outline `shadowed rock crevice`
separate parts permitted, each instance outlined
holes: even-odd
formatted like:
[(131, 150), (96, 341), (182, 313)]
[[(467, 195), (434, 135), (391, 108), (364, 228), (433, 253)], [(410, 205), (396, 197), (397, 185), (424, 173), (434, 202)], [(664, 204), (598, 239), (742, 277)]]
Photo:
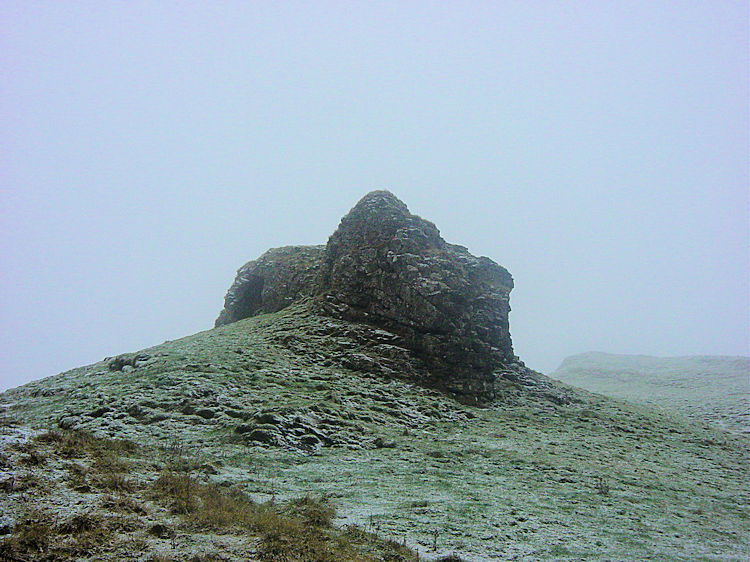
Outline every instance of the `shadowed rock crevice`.
[(259, 314), (279, 311), (303, 297), (313, 295), (314, 283), (324, 246), (288, 246), (270, 249), (257, 259), (249, 262), (239, 269), (234, 282), (226, 294), (224, 308), (215, 322), (215, 326), (224, 325)]
[(430, 373), (426, 384), (447, 390), (470, 399), (487, 400), (493, 399), (496, 373), (525, 369), (513, 352), (509, 326), (509, 294), (513, 287), (513, 278), (507, 270), (488, 258), (473, 256), (465, 247), (447, 243), (433, 223), (410, 213), (406, 205), (389, 191), (374, 191), (362, 198), (341, 221), (326, 246), (295, 246), (273, 249), (241, 268), (225, 299), (225, 307), (216, 322), (217, 326), (261, 313), (277, 311), (305, 297), (313, 297), (313, 308), (318, 314), (382, 328), (399, 335), (400, 343), (427, 366)]

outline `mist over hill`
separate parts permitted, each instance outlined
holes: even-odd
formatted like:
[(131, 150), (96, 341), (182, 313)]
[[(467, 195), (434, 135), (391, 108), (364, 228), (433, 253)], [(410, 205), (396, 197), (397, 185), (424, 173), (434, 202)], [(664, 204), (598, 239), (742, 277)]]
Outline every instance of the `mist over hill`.
[(710, 356), (658, 357), (643, 355), (622, 355), (597, 352), (590, 352), (567, 357), (553, 374), (554, 378), (575, 386), (616, 398), (655, 405), (675, 410), (692, 419), (709, 421), (727, 429), (746, 433), (750, 431), (750, 357)]

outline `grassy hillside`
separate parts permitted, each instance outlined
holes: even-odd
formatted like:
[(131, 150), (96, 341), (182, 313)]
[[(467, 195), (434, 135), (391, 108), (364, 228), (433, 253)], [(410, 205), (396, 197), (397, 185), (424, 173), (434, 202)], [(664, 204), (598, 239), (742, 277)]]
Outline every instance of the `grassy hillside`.
[(700, 356), (675, 357), (656, 357), (641, 355), (620, 355), (592, 352), (566, 358), (552, 376), (557, 379), (575, 386), (616, 398), (650, 404), (675, 410), (693, 419), (701, 421), (705, 420), (732, 431), (750, 433), (750, 358), (744, 357)]
[[(0, 510), (8, 520), (4, 544), (17, 544), (26, 521), (45, 521), (59, 531), (70, 516), (109, 513), (105, 497), (145, 497), (143, 523), (120, 531), (151, 556), (234, 560), (239, 551), (248, 559), (295, 559), (269, 553), (251, 512), (278, 505), (282, 516), (308, 497), (336, 509), (331, 528), (322, 525), (314, 544), (330, 544), (344, 537), (359, 554), (385, 560), (408, 560), (409, 552), (388, 550), (405, 542), (427, 560), (455, 553), (468, 560), (565, 560), (596, 559), (745, 560), (750, 554), (750, 500), (748, 493), (748, 439), (650, 409), (567, 388), (543, 379), (525, 384), (502, 383), (500, 400), (488, 407), (466, 406), (443, 394), (400, 380), (371, 374), (367, 366), (399, 354), (383, 331), (312, 315), (303, 303), (273, 314), (259, 316), (41, 380), (0, 395), (5, 421), (0, 433), (5, 462), (0, 464)], [(63, 456), (48, 430), (130, 442), (135, 449), (121, 453), (130, 469), (116, 472), (111, 489), (101, 483), (95, 456), (76, 461)], [(168, 500), (158, 493), (160, 479), (176, 456), (188, 497), (201, 506), (217, 490), (229, 493), (249, 509), (228, 531), (217, 521), (195, 519), (190, 510), (171, 503), (180, 486), (163, 485)], [(16, 485), (41, 480), (33, 496)], [(296, 560), (326, 560), (310, 550)], [(80, 559), (98, 559), (95, 544)], [(131, 483), (118, 491), (117, 474)], [(150, 528), (165, 524), (164, 537)]]

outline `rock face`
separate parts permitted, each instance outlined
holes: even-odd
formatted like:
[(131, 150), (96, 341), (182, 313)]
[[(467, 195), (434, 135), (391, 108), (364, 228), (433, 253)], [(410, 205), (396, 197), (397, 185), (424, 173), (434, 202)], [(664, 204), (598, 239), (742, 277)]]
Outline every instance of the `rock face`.
[(492, 393), (493, 372), (514, 359), (508, 323), (509, 304), (508, 299), (513, 283), (511, 274), (488, 258), (476, 258), (463, 247), (446, 243), (433, 223), (411, 214), (404, 203), (388, 191), (375, 191), (365, 196), (343, 219), (326, 246), (318, 282), (317, 309), (325, 314), (381, 326), (403, 337), (404, 343), (428, 364), (434, 376), (433, 384), (461, 394), (488, 395)]
[(260, 258), (249, 262), (239, 269), (234, 282), (225, 296), (225, 305), (215, 322), (215, 326), (228, 324), (257, 314), (275, 312), (284, 308), (301, 297), (312, 295), (317, 274), (324, 246), (288, 246), (268, 250)]
[(216, 323), (220, 325), (262, 312), (274, 312), (302, 297), (313, 296), (313, 309), (319, 314), (383, 328), (399, 337), (399, 344), (428, 366), (430, 374), (427, 384), (468, 397), (484, 400), (494, 398), (494, 383), (497, 373), (523, 367), (514, 355), (509, 329), (509, 295), (514, 282), (508, 271), (486, 257), (475, 257), (463, 247), (445, 242), (434, 224), (410, 213), (405, 204), (388, 191), (374, 191), (364, 196), (343, 219), (325, 247), (290, 247), (271, 250), (258, 259), (243, 266), (227, 295), (225, 307)]

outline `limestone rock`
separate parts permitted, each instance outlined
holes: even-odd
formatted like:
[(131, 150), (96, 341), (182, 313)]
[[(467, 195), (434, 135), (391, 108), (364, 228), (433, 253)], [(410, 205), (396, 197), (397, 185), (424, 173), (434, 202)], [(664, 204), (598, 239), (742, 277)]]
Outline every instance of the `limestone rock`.
[(311, 297), (315, 313), (381, 329), (389, 341), (372, 341), (382, 346), (383, 357), (354, 352), (347, 359), (353, 369), (409, 378), (409, 374), (385, 366), (394, 362), (393, 350), (408, 352), (430, 371), (426, 381), (422, 375), (415, 382), (451, 391), (471, 401), (493, 399), (496, 374), (515, 361), (509, 329), (509, 294), (513, 287), (513, 279), (508, 271), (488, 258), (472, 256), (465, 247), (446, 243), (433, 223), (410, 213), (405, 204), (388, 191), (374, 191), (362, 198), (344, 218), (325, 246), (293, 246), (273, 249), (241, 268), (226, 296), (224, 308), (216, 322), (217, 326), (261, 313), (277, 311), (302, 298)]
[(302, 296), (310, 296), (313, 291), (314, 283), (324, 246), (287, 246), (269, 250), (256, 260), (250, 261), (239, 269), (234, 282), (226, 294), (224, 308), (215, 322), (215, 326), (228, 324), (257, 314), (275, 312), (284, 308)]
[(488, 258), (472, 256), (464, 247), (446, 243), (433, 223), (411, 214), (405, 204), (388, 191), (375, 191), (367, 195), (346, 215), (326, 246), (318, 280), (317, 310), (324, 314), (382, 327), (401, 336), (403, 344), (427, 362), (433, 374), (433, 384), (460, 394), (491, 397), (495, 370), (514, 360), (509, 328), (509, 294), (514, 284), (509, 272)]
[(127, 372), (143, 366), (149, 362), (152, 358), (149, 354), (143, 353), (131, 354), (122, 354), (110, 359), (109, 357), (104, 360), (108, 362), (108, 369), (111, 371), (120, 371)]

